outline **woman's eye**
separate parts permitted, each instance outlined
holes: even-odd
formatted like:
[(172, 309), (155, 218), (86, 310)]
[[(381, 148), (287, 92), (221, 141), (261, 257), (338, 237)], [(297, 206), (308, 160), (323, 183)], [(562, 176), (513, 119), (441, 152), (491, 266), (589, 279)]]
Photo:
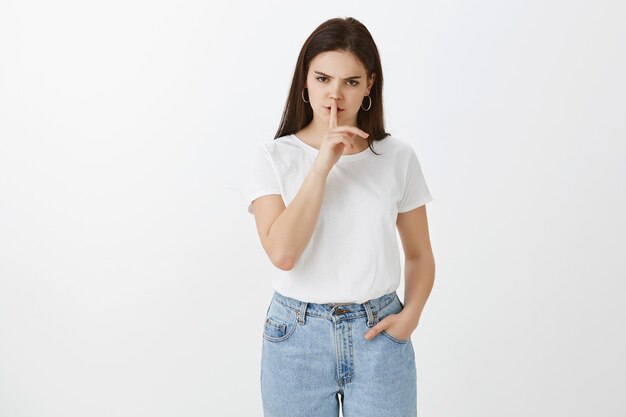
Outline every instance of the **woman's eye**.
[[(348, 80), (349, 83), (353, 83), (348, 85), (352, 86), (356, 86), (360, 83), (358, 81), (354, 80)], [(321, 82), (325, 82), (325, 81), (327, 78), (328, 77), (320, 76), (315, 78)]]

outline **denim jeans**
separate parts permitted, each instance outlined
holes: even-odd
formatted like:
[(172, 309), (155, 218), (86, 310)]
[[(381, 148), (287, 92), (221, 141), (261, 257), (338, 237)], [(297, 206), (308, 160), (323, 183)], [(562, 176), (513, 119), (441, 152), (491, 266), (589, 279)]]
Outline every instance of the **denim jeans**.
[(260, 380), (264, 417), (338, 417), (340, 404), (344, 417), (415, 417), (417, 413), (417, 376), (414, 350), (411, 339), (400, 340), (383, 331), (368, 341), (363, 336), (366, 331), (388, 315), (399, 313), (404, 308), (395, 291), (361, 304), (323, 304), (309, 303), (287, 297), (275, 291), (266, 313), (263, 332)]

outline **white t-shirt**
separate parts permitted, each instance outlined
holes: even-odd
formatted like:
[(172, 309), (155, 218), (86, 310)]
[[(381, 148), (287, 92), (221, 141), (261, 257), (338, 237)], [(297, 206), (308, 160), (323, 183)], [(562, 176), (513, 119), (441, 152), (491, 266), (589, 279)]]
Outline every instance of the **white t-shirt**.
[[(277, 268), (272, 278), (273, 289), (283, 295), (310, 303), (362, 303), (396, 290), (400, 282), (401, 268), (396, 223), (397, 213), (410, 211), (432, 200), (417, 156), (411, 145), (390, 135), (379, 141), (374, 141), (372, 146), (379, 155), (375, 155), (369, 148), (356, 154), (341, 156), (328, 174), (319, 216), (310, 241), (292, 269), (287, 272)], [(281, 194), (286, 207), (295, 198), (319, 151), (292, 134), (256, 146), (249, 179), (248, 198), (248, 212), (253, 214), (252, 201), (262, 195)]]

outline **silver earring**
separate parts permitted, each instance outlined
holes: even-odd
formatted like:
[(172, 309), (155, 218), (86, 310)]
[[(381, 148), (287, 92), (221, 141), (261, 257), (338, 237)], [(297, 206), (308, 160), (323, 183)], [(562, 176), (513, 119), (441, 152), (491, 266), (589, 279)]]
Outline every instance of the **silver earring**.
[(369, 99), (369, 105), (367, 109), (363, 107), (363, 103), (361, 106), (361, 107), (364, 111), (368, 111), (371, 107), (372, 103), (372, 100), (370, 96), (368, 95), (364, 97), (370, 98)]
[(303, 100), (305, 103), (309, 103), (310, 101), (311, 100), (307, 101), (305, 100), (304, 95), (304, 90), (308, 88), (305, 87), (302, 91), (301, 95)]

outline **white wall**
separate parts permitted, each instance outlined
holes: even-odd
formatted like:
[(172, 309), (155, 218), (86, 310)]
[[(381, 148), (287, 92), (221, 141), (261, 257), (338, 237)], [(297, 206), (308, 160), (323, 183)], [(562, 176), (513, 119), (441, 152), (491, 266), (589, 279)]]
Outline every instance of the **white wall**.
[(243, 191), (252, 147), (274, 138), (301, 43), (318, 24), (334, 16), (354, 16), (367, 26), (377, 42), (383, 60), (387, 130), (415, 146), (434, 200), (427, 208), (436, 263), (436, 283), (413, 338), (418, 366), (418, 403), (421, 417), (626, 416), (625, 257), (626, 57), (626, 5), (620, 1), (448, 1), (390, 4), (375, 2), (253, 2), (241, 3), (117, 1), (97, 2), (2, 1), (0, 13), (0, 416), (39, 416), (262, 416), (259, 374), (262, 320), (272, 293), (270, 278), (273, 267), (262, 251)]

